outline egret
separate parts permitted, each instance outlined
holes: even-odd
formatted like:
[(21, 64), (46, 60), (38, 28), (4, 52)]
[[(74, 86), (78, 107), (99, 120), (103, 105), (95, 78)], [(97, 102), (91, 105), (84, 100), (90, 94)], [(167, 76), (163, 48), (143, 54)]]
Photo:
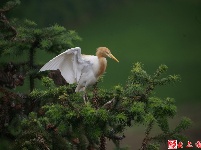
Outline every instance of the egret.
[(40, 70), (40, 71), (51, 70), (55, 70), (59, 69), (61, 73), (61, 74), (64, 78), (69, 84), (77, 83), (77, 88), (76, 86), (75, 92), (85, 91), (87, 87), (95, 84), (100, 76), (105, 72), (107, 66), (107, 62), (106, 57), (112, 58), (113, 59), (118, 62), (119, 62), (111, 53), (109, 49), (106, 47), (101, 47), (97, 48), (96, 55), (97, 56), (91, 55), (87, 55), (81, 54), (81, 49), (80, 47), (77, 47), (69, 49), (55, 57), (44, 65)]

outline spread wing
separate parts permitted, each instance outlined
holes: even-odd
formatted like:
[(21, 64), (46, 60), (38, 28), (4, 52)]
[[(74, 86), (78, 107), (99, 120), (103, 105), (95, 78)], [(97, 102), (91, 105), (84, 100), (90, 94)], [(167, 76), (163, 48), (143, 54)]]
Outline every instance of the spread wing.
[(81, 53), (81, 49), (78, 47), (73, 48), (69, 49), (62, 53), (57, 56), (45, 64), (40, 70), (40, 71), (51, 70), (55, 70), (59, 69), (61, 73), (61, 74), (67, 82), (71, 84), (74, 83), (78, 83), (78, 82), (80, 79), (82, 72), (84, 69), (85, 68), (91, 67), (93, 65), (88, 61), (83, 59)]

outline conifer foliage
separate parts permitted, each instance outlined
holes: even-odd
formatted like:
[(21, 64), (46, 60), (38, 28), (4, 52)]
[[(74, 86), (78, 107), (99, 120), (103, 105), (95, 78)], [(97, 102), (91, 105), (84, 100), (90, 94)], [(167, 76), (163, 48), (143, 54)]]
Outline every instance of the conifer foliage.
[[(14, 149), (33, 150), (37, 149), (50, 150), (76, 150), (74, 149), (83, 150), (96, 150), (94, 149), (106, 150), (106, 139), (112, 140), (117, 149), (127, 149), (121, 147), (120, 143), (125, 137), (124, 132), (126, 128), (133, 128), (137, 125), (142, 125), (146, 127), (145, 132), (145, 136), (139, 149), (143, 150), (150, 149), (150, 150), (159, 149), (161, 143), (167, 143), (167, 139), (174, 139), (181, 140), (186, 137), (179, 133), (190, 126), (190, 120), (187, 118), (183, 118), (176, 128), (170, 129), (168, 119), (174, 117), (176, 113), (175, 99), (171, 98), (161, 99), (154, 94), (155, 87), (162, 86), (167, 84), (174, 83), (180, 79), (178, 75), (163, 76), (167, 69), (167, 65), (160, 65), (154, 74), (149, 74), (143, 69), (143, 65), (138, 62), (133, 65), (125, 86), (116, 85), (109, 90), (98, 87), (99, 80), (97, 84), (87, 91), (88, 102), (84, 105), (82, 94), (74, 92), (76, 85), (68, 85), (62, 77), (59, 71), (52, 71), (45, 73), (38, 72), (42, 65), (36, 61), (37, 53), (52, 53), (56, 54), (73, 46), (76, 41), (81, 40), (75, 31), (69, 31), (57, 24), (46, 28), (39, 28), (33, 21), (25, 20), (11, 19), (7, 17), (7, 12), (12, 11), (13, 8), (20, 3), (18, 0), (7, 2), (0, 10), (0, 57), (2, 58), (8, 55), (14, 57), (24, 57), (18, 62), (8, 60), (1, 62), (0, 75), (0, 138), (8, 141), (10, 144), (9, 148)], [(157, 126), (161, 129), (160, 134), (154, 136), (150, 136), (153, 126)], [(24, 92), (19, 93), (12, 89), (18, 86), (24, 86)], [(36, 87), (36, 81), (40, 84)]]

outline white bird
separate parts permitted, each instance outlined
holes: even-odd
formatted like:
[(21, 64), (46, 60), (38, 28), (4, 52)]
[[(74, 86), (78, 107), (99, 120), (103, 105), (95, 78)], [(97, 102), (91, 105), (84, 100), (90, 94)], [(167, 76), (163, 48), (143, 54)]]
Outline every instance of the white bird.
[(106, 57), (109, 57), (113, 59), (118, 62), (119, 62), (111, 53), (109, 49), (105, 47), (99, 47), (96, 52), (96, 56), (92, 55), (87, 55), (81, 54), (81, 50), (79, 47), (75, 47), (67, 50), (64, 52), (60, 54), (45, 64), (40, 70), (40, 71), (51, 70), (55, 70), (59, 69), (61, 73), (61, 74), (64, 78), (69, 84), (77, 83), (77, 88), (76, 86), (75, 92), (85, 91), (87, 87), (95, 84), (100, 76), (105, 72), (107, 66), (107, 62)]

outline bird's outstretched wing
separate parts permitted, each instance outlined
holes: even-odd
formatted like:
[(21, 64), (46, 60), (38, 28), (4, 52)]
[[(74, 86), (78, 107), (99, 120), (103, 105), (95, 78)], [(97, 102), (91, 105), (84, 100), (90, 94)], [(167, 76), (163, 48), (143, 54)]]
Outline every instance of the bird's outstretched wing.
[(79, 47), (75, 47), (67, 50), (54, 58), (45, 64), (40, 70), (40, 71), (51, 70), (55, 70), (59, 69), (61, 73), (61, 74), (67, 82), (71, 84), (74, 83), (78, 83), (82, 74), (83, 69), (87, 67), (91, 67), (92, 64), (88, 61), (84, 60), (81, 55), (81, 50)]

